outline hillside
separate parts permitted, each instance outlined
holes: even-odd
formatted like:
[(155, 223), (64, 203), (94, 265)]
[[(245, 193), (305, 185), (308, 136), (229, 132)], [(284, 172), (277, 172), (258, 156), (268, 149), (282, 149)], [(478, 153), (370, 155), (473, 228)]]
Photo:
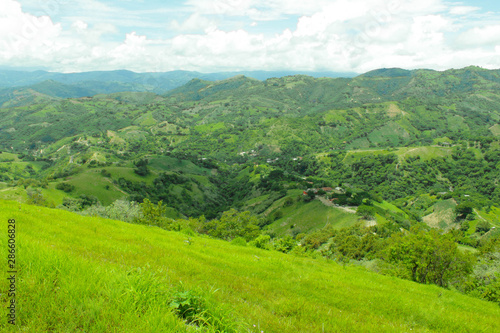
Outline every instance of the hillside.
[[(500, 330), (498, 319), (500, 312), (498, 305), (468, 297), (449, 290), (370, 273), (359, 267), (342, 266), (334, 262), (300, 257), (235, 245), (217, 240), (99, 218), (88, 218), (64, 211), (26, 205), (2, 200), (0, 204), (0, 218), (6, 231), (8, 219), (16, 219), (17, 273), (17, 328), (31, 332), (62, 331), (79, 331), (106, 332), (113, 330), (132, 332), (232, 331), (237, 332), (370, 332), (461, 332), (470, 331), (495, 332)], [(193, 312), (183, 312), (191, 322), (188, 326), (173, 311), (183, 309), (183, 303), (193, 307)], [(11, 328), (4, 319), (0, 326), (6, 333)], [(1, 290), (8, 290), (8, 279), (2, 279)], [(7, 245), (7, 233), (0, 234), (0, 242)], [(6, 308), (9, 299), (3, 296), (2, 307)]]
[[(0, 198), (21, 200), (84, 211), (83, 203), (108, 206), (118, 199), (141, 202), (145, 199), (166, 204), (172, 217), (181, 216), (216, 218), (232, 208), (250, 211), (261, 219), (259, 226), (271, 234), (281, 236), (308, 233), (328, 225), (350, 226), (358, 222), (368, 225), (394, 222), (406, 230), (421, 222), (444, 230), (471, 229), (482, 220), (485, 231), (498, 223), (492, 212), (500, 205), (499, 171), (500, 153), (500, 75), (498, 70), (469, 67), (447, 71), (382, 69), (352, 78), (334, 78), (299, 75), (270, 78), (263, 81), (240, 75), (213, 81), (200, 77), (161, 95), (151, 92), (119, 92), (67, 99), (72, 90), (67, 87), (77, 81), (46, 81), (38, 86), (47, 88), (43, 94), (30, 90), (18, 99), (10, 99), (12, 106), (0, 108)], [(110, 78), (122, 79), (132, 84), (134, 73), (119, 71), (110, 74)], [(466, 242), (477, 247), (483, 235), (471, 231)], [(102, 79), (105, 73), (81, 73), (79, 79)], [(324, 199), (322, 205), (313, 192), (329, 187), (328, 193), (317, 195)], [(363, 216), (354, 214), (359, 206), (371, 206)], [(474, 207), (458, 217), (455, 209), (465, 206)]]
[(51, 96), (62, 98), (75, 98), (126, 91), (163, 93), (181, 86), (196, 78), (210, 81), (223, 80), (238, 75), (245, 75), (259, 80), (290, 75), (305, 74), (315, 77), (355, 77), (356, 73), (316, 72), (270, 71), (255, 71), (208, 73), (180, 70), (165, 72), (137, 73), (125, 70), (84, 72), (80, 73), (62, 73), (42, 71), (35, 71), (31, 72), (12, 70), (0, 70), (0, 102), (7, 97), (6, 92), (31, 89), (39, 93), (46, 93)]

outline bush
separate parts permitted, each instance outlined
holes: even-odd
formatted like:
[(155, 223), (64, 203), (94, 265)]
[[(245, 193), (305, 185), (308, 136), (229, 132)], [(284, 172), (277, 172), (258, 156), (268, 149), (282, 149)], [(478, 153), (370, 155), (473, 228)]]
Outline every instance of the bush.
[(293, 205), (294, 201), (293, 198), (290, 197), (286, 197), (283, 204), (284, 207), (288, 207), (292, 205)]
[(111, 219), (118, 220), (131, 223), (143, 218), (142, 210), (138, 203), (134, 202), (130, 202), (125, 200), (116, 200), (110, 205), (106, 207), (98, 205), (91, 206), (83, 211), (82, 215), (98, 216)]
[(251, 245), (262, 249), (269, 249), (270, 236), (268, 235), (260, 235), (260, 236), (255, 239), (255, 240), (251, 242)]
[(111, 173), (105, 169), (102, 169), (101, 171), (101, 175), (105, 177), (111, 177)]
[(187, 324), (195, 326), (196, 332), (202, 327), (207, 327), (209, 332), (223, 332), (234, 333), (242, 331), (240, 324), (236, 322), (229, 310), (215, 304), (212, 299), (212, 293), (209, 293), (185, 289), (181, 283), (181, 286), (171, 294), (171, 300), (169, 304), (170, 308), (174, 310), (178, 317), (184, 320)]
[(372, 206), (364, 205), (360, 205), (357, 209), (356, 214), (360, 216), (365, 219), (372, 219), (375, 215), (375, 208)]
[(172, 224), (173, 220), (169, 219), (164, 216), (167, 207), (163, 205), (163, 201), (159, 201), (158, 204), (154, 204), (148, 199), (144, 199), (143, 203), (139, 204), (142, 212), (142, 217), (136, 220), (138, 223), (157, 226), (167, 230), (172, 230)]
[(213, 237), (226, 240), (231, 240), (237, 237), (242, 237), (246, 240), (249, 241), (256, 238), (260, 234), (260, 230), (258, 226), (259, 222), (258, 217), (251, 215), (249, 211), (239, 212), (234, 209), (230, 209), (229, 211), (224, 212), (220, 219), (220, 220), (215, 219), (208, 222), (203, 226), (203, 232)]
[(487, 232), (491, 229), (491, 226), (489, 222), (485, 220), (481, 220), (483, 221), (478, 222), (476, 226), (476, 232), (483, 234)]
[(281, 219), (283, 216), (283, 212), (279, 210), (273, 213), (273, 220), (275, 221)]
[(49, 203), (43, 195), (40, 189), (34, 189), (28, 188), (26, 192), (27, 192), (27, 196), (28, 198), (27, 203), (30, 204), (41, 206), (51, 207), (55, 207), (53, 203)]
[(150, 174), (149, 168), (147, 166), (149, 162), (147, 159), (142, 159), (135, 163), (136, 168), (134, 170), (135, 173), (140, 176), (146, 176)]
[(458, 220), (462, 219), (466, 219), (469, 214), (473, 214), (473, 204), (470, 202), (463, 202), (456, 206), (455, 209), (456, 219)]
[(411, 232), (407, 234), (400, 233), (394, 234), (388, 239), (383, 254), (388, 262), (396, 265), (396, 270), (400, 272), (399, 276), (421, 283), (432, 283), (441, 286), (446, 286), (451, 282), (463, 279), (472, 271), (472, 256), (467, 253), (463, 253), (458, 249), (456, 244), (449, 235), (441, 235), (435, 230), (426, 231), (412, 228)]
[(247, 244), (246, 240), (242, 237), (238, 237), (234, 238), (231, 242), (231, 244), (241, 246), (247, 246)]
[(56, 189), (61, 190), (67, 193), (72, 192), (75, 188), (75, 186), (68, 183), (65, 183), (61, 182), (56, 185)]
[(274, 249), (281, 252), (286, 253), (290, 252), (296, 245), (296, 241), (290, 236), (284, 236), (286, 237), (275, 240), (274, 245)]

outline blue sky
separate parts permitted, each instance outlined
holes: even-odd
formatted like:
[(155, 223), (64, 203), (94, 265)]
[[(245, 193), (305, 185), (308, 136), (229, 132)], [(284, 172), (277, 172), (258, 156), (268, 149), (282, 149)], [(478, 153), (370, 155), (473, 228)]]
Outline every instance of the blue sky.
[(171, 1), (146, 0), (0, 0), (0, 67), (36, 68), (65, 72), (124, 69), (138, 72), (175, 70), (179, 69), (206, 72), (243, 70), (286, 70), (305, 71), (324, 70), (354, 72), (360, 73), (381, 67), (426, 68), (441, 70), (476, 65), (488, 68), (500, 68), (500, 3), (495, 1), (389, 0), (178, 0)]

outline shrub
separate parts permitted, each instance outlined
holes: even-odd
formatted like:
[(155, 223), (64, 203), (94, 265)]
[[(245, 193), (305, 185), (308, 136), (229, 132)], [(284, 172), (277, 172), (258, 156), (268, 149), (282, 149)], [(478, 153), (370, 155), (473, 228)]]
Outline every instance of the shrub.
[(102, 169), (101, 171), (101, 175), (105, 177), (111, 177), (111, 173), (105, 169)]
[(186, 321), (187, 324), (196, 326), (196, 331), (201, 327), (207, 327), (209, 332), (222, 332), (235, 333), (241, 331), (241, 328), (227, 309), (216, 305), (212, 300), (212, 295), (215, 291), (209, 293), (185, 289), (182, 283), (179, 289), (173, 291), (169, 305), (180, 318)]
[(255, 240), (251, 242), (251, 245), (262, 249), (269, 249), (270, 236), (268, 235), (260, 235), (260, 236), (255, 239)]
[(432, 283), (441, 286), (446, 286), (451, 282), (462, 279), (472, 271), (472, 256), (467, 253), (463, 253), (458, 249), (456, 244), (449, 235), (441, 235), (435, 230), (426, 231), (413, 228), (409, 234), (398, 233), (393, 235), (387, 241), (386, 246), (383, 252), (386, 260), (390, 263), (396, 264), (396, 268), (400, 270), (402, 277), (408, 278), (419, 283)]
[(274, 249), (281, 252), (286, 253), (290, 252), (296, 245), (296, 241), (290, 236), (288, 235), (283, 238), (282, 238), (275, 240), (274, 244)]
[(364, 218), (365, 219), (370, 219), (374, 217), (375, 213), (375, 208), (371, 206), (365, 205), (360, 205), (357, 209), (356, 214)]
[(98, 205), (91, 206), (83, 211), (82, 215), (98, 216), (111, 219), (119, 220), (131, 223), (143, 218), (142, 210), (138, 203), (134, 202), (130, 202), (125, 200), (116, 200), (110, 205), (106, 207)]
[(72, 192), (75, 188), (75, 186), (68, 183), (61, 182), (56, 185), (56, 189), (61, 190), (67, 193)]
[(246, 240), (242, 237), (238, 237), (234, 238), (231, 242), (231, 244), (241, 246), (247, 246), (247, 244)]
[(487, 232), (491, 229), (491, 226), (488, 221), (484, 220), (478, 222), (476, 226), (476, 232), (483, 234)]
[(293, 205), (294, 201), (293, 198), (290, 197), (286, 197), (283, 204), (284, 207), (288, 207), (292, 205)]

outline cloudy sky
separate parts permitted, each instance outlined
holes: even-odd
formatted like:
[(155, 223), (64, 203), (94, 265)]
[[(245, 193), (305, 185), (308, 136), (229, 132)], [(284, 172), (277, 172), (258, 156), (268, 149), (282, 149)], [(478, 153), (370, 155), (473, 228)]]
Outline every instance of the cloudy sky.
[(470, 0), (458, 2), (433, 0), (155, 0), (0, 0), (0, 67), (39, 69), (63, 72), (124, 69), (140, 72), (182, 70), (209, 72), (243, 70), (276, 70), (362, 72), (384, 67), (448, 69), (476, 65), (488, 68), (500, 68), (500, 2), (496, 0)]

